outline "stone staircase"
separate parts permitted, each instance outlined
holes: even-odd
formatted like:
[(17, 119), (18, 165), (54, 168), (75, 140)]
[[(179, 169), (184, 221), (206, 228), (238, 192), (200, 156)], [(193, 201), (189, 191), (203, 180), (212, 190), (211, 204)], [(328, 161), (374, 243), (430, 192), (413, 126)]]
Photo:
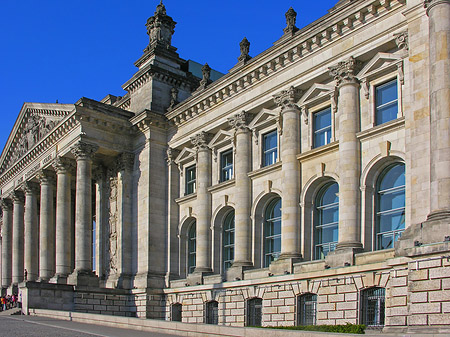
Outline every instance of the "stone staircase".
[(21, 315), (21, 308), (17, 307), (14, 307), (5, 311), (1, 311), (0, 314), (0, 316), (17, 315)]

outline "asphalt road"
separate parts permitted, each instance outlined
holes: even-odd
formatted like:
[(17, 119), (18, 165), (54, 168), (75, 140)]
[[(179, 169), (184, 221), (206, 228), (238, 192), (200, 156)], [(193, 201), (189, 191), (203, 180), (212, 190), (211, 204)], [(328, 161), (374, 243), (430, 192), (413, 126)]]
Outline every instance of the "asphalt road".
[(0, 336), (15, 337), (90, 337), (94, 336), (109, 337), (170, 337), (176, 335), (172, 335), (161, 333), (145, 332), (128, 329), (122, 329), (82, 323), (59, 320), (44, 317), (28, 316), (0, 316)]

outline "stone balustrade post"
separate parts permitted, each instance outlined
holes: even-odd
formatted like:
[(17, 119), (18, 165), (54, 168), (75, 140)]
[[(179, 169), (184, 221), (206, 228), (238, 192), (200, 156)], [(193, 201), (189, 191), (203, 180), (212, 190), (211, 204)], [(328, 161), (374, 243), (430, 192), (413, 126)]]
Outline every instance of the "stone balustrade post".
[(25, 279), (27, 281), (37, 281), (39, 270), (39, 263), (38, 256), (39, 258), (38, 226), (37, 196), (39, 192), (39, 185), (32, 182), (25, 182), (24, 186), (25, 196), (25, 204), (24, 225), (25, 229), (24, 242), (24, 262), (25, 270), (27, 271)]
[(197, 187), (196, 191), (197, 197), (196, 211), (197, 215), (197, 223), (196, 228), (197, 232), (196, 243), (196, 265), (195, 272), (199, 273), (206, 272), (211, 272), (211, 202), (211, 196), (207, 189), (211, 184), (211, 151), (207, 146), (209, 135), (205, 131), (191, 138), (191, 140), (197, 152)]
[(234, 258), (233, 267), (249, 267), (253, 265), (251, 255), (251, 218), (250, 214), (251, 206), (251, 181), (247, 174), (251, 171), (251, 133), (247, 125), (249, 120), (250, 115), (246, 112), (242, 111), (228, 120), (234, 130), (235, 144), (235, 151), (234, 170), (236, 197), (235, 208), (235, 235)]
[(48, 281), (55, 273), (55, 233), (56, 229), (55, 224), (54, 189), (55, 181), (54, 174), (46, 170), (42, 170), (38, 173), (37, 177), (40, 182), (41, 187), (40, 204), (40, 213), (39, 248), (40, 246), (39, 255), (39, 279), (42, 281)]
[(6, 288), (10, 286), (12, 281), (12, 240), (13, 206), (11, 200), (5, 198), (0, 201), (0, 206), (2, 209), (3, 214), (2, 237), (2, 276), (2, 280), (1, 284), (2, 288)]
[(16, 285), (24, 280), (24, 200), (24, 196), (22, 191), (17, 190), (12, 193), (13, 205), (13, 244), (12, 267), (12, 284)]

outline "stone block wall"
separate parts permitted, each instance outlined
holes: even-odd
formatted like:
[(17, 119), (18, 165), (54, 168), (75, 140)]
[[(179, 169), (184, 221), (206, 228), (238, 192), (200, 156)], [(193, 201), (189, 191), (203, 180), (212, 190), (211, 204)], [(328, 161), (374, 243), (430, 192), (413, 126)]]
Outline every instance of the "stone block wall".
[(135, 317), (136, 315), (136, 305), (130, 295), (123, 294), (101, 293), (77, 291), (74, 296), (74, 311), (85, 313), (102, 314), (118, 316)]

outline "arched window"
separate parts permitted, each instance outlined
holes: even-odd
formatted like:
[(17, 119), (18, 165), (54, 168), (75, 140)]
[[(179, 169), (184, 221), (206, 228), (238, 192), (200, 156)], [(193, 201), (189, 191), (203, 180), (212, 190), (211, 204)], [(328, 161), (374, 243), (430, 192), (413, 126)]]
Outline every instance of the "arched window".
[(193, 273), (195, 269), (196, 265), (196, 222), (193, 222), (190, 226), (188, 233), (188, 247), (187, 266), (188, 274)]
[(315, 211), (316, 209), (316, 216), (314, 236), (315, 246), (315, 259), (322, 259), (330, 252), (334, 250), (338, 241), (339, 204), (339, 188), (336, 182), (325, 185), (319, 192), (316, 201)]
[(398, 240), (405, 228), (405, 165), (400, 163), (389, 167), (384, 170), (377, 181), (376, 199), (376, 248), (380, 250), (394, 247), (394, 242)]
[(272, 261), (277, 260), (280, 254), (281, 250), (281, 198), (278, 197), (271, 201), (267, 207), (265, 212), (264, 231), (264, 267), (268, 267)]
[(222, 238), (223, 242), (223, 270), (225, 271), (232, 265), (234, 258), (235, 231), (235, 215), (234, 211), (230, 211), (226, 216), (224, 221), (223, 228)]
[(262, 326), (262, 299), (260, 298), (253, 298), (248, 300), (247, 305), (247, 326), (253, 327)]
[(379, 327), (384, 326), (385, 318), (385, 290), (386, 289), (382, 288), (375, 287), (373, 288), (366, 289), (361, 292), (361, 323), (369, 327)]
[(181, 322), (182, 320), (182, 304), (178, 303), (174, 303), (176, 304), (172, 304), (171, 310), (172, 314), (172, 321), (176, 321)]
[(316, 325), (317, 300), (317, 295), (315, 294), (308, 293), (298, 297), (298, 325)]
[(218, 323), (218, 302), (216, 301), (210, 301), (205, 304), (205, 323), (208, 324), (213, 324), (217, 325)]

